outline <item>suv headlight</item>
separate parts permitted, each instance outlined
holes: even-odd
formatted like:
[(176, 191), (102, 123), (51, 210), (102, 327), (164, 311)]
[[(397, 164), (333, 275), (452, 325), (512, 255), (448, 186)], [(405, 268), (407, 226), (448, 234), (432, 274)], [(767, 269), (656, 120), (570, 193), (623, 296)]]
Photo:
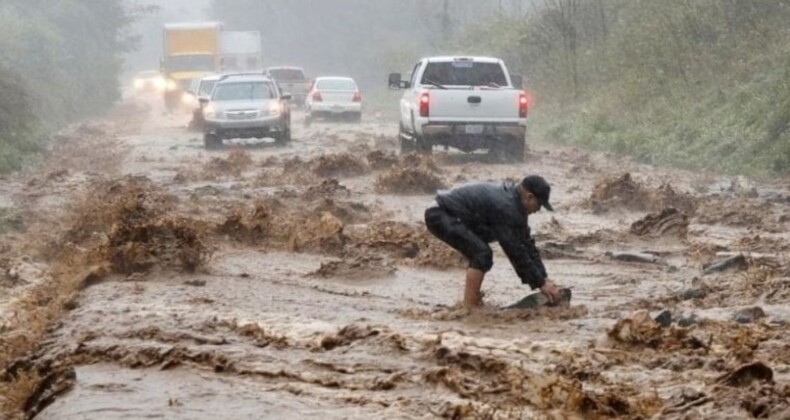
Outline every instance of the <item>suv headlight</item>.
[(272, 116), (279, 116), (283, 111), (283, 104), (279, 102), (272, 102), (264, 111), (264, 113), (269, 115)]
[(224, 118), (224, 113), (223, 111), (216, 108), (213, 104), (209, 104), (204, 108), (203, 112), (204, 118), (209, 119), (220, 119)]

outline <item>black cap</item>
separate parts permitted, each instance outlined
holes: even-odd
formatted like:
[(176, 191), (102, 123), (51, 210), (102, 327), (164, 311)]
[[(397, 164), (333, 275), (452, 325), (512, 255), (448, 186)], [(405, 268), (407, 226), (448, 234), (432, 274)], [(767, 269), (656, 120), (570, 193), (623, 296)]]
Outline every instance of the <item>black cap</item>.
[(520, 184), (524, 189), (535, 195), (538, 199), (542, 206), (548, 210), (553, 212), (554, 210), (549, 202), (551, 187), (545, 179), (539, 176), (533, 175), (525, 177)]

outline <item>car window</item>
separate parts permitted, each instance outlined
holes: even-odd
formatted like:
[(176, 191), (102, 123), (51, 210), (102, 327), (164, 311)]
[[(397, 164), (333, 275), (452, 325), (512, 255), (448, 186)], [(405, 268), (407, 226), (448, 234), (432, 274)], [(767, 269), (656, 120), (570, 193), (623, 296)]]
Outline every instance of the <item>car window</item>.
[(443, 85), (482, 86), (494, 85), (499, 86), (508, 86), (507, 79), (502, 67), (499, 63), (488, 63), (468, 61), (454, 61), (452, 62), (443, 62), (429, 63), (426, 68), (421, 81), (422, 84), (428, 84), (435, 83)]
[(319, 90), (330, 91), (330, 90), (341, 91), (356, 91), (358, 86), (351, 80), (333, 79), (331, 80), (320, 80), (315, 87)]
[(423, 62), (417, 62), (413, 68), (410, 80), (410, 84), (411, 86), (415, 86), (416, 84), (416, 80), (417, 74), (422, 63)]
[(267, 82), (234, 82), (218, 84), (214, 90), (212, 100), (217, 101), (242, 101), (271, 99), (276, 97), (276, 92), (273, 85)]
[(210, 95), (213, 89), (217, 82), (218, 81), (210, 80), (206, 80), (201, 82), (198, 94), (201, 96), (206, 96)]
[(273, 69), (268, 72), (271, 77), (278, 81), (303, 81), (306, 79), (305, 75), (303, 71), (299, 69)]

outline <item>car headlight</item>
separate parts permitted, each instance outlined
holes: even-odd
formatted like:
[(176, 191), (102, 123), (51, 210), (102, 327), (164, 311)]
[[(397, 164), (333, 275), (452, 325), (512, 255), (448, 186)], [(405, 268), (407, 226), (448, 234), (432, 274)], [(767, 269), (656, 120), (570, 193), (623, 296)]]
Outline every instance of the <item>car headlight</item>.
[(161, 91), (166, 89), (167, 84), (164, 78), (159, 77), (154, 80), (154, 84), (157, 90)]
[(204, 118), (209, 119), (221, 119), (224, 117), (224, 113), (222, 110), (218, 110), (213, 104), (209, 104), (204, 108), (203, 112)]
[(281, 103), (277, 102), (273, 102), (273, 103), (269, 105), (267, 109), (265, 110), (268, 115), (272, 116), (276, 116), (280, 115), (283, 111), (283, 107)]
[(134, 82), (134, 86), (136, 89), (140, 89), (144, 87), (144, 81), (139, 79), (136, 79)]
[(197, 98), (191, 94), (187, 93), (185, 93), (182, 97), (182, 103), (187, 106), (197, 106)]
[(178, 85), (175, 80), (169, 79), (166, 82), (165, 87), (167, 91), (173, 91), (178, 89)]

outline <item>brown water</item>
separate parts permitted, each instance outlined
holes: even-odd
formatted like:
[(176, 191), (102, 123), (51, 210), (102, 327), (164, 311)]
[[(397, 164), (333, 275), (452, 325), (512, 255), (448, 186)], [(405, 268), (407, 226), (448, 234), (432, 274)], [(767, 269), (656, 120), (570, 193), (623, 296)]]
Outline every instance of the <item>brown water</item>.
[[(436, 169), (426, 169), (448, 185), (477, 180), (517, 179), (534, 172), (551, 181), (556, 213), (539, 213), (530, 220), (551, 279), (573, 290), (572, 308), (506, 313), (497, 309), (529, 294), (497, 248), (494, 268), (484, 282), (486, 308), (470, 313), (459, 308), (464, 273), (451, 254), (422, 254), (401, 242), (381, 244), (399, 234), (387, 229), (375, 244), (365, 235), (387, 219), (420, 233), (422, 211), (434, 201), (431, 194), (418, 192), (406, 195), (382, 193), (375, 180), (388, 170), (365, 167), (365, 153), (374, 150), (394, 151), (397, 127), (389, 121), (370, 120), (358, 125), (316, 124), (306, 130), (294, 114), (294, 142), (283, 149), (263, 144), (206, 152), (196, 134), (185, 132), (183, 118), (160, 115), (155, 107), (137, 133), (122, 132), (116, 146), (124, 151), (118, 164), (91, 170), (75, 167), (62, 177), (49, 179), (37, 199), (63, 203), (84, 192), (90, 179), (139, 174), (176, 200), (170, 212), (209, 223), (221, 223), (233, 207), (250, 208), (256, 198), (267, 202), (278, 227), (298, 219), (290, 246), (239, 233), (210, 237), (213, 254), (205, 269), (193, 274), (156, 266), (142, 275), (112, 275), (84, 290), (47, 338), (36, 362), (74, 367), (75, 384), (36, 417), (45, 419), (120, 418), (423, 418), (443, 417), (530, 418), (540, 414), (561, 418), (676, 416), (741, 418), (758, 412), (779, 418), (786, 405), (790, 356), (788, 294), (781, 280), (790, 242), (787, 204), (710, 190), (724, 178), (644, 166), (620, 158), (552, 147), (535, 149), (524, 164), (490, 164), (483, 157), (436, 151)], [(629, 233), (629, 226), (647, 213), (619, 200), (590, 204), (591, 192), (600, 180), (627, 172), (650, 194), (665, 183), (696, 202), (710, 203), (705, 224), (692, 215), (687, 237), (640, 237)], [(638, 339), (606, 337), (616, 322), (637, 310), (691, 312), (710, 320), (689, 328), (652, 332)], [(759, 275), (757, 261), (749, 271), (701, 277), (701, 265), (716, 258), (715, 251), (747, 251), (778, 254), (770, 283)], [(775, 384), (750, 384), (743, 388), (714, 386), (713, 380), (743, 364), (760, 359), (773, 369)], [(740, 326), (729, 320), (736, 309), (760, 304), (768, 316), (757, 325)], [(662, 264), (630, 263), (610, 259), (605, 252), (648, 251), (661, 256)], [(675, 292), (703, 281), (712, 290), (706, 299), (678, 302), (670, 298)], [(345, 190), (322, 184), (328, 163), (312, 159), (348, 152), (333, 174)], [(295, 217), (318, 207), (328, 210), (343, 228), (338, 234), (327, 219)], [(306, 190), (319, 185), (332, 202), (328, 204)], [(321, 265), (335, 262), (345, 268), (335, 274)], [(787, 195), (789, 190), (778, 184), (762, 187)], [(755, 401), (764, 401), (770, 408), (758, 411)], [(363, 166), (344, 173), (357, 159)], [(286, 163), (298, 156), (303, 163)]]

